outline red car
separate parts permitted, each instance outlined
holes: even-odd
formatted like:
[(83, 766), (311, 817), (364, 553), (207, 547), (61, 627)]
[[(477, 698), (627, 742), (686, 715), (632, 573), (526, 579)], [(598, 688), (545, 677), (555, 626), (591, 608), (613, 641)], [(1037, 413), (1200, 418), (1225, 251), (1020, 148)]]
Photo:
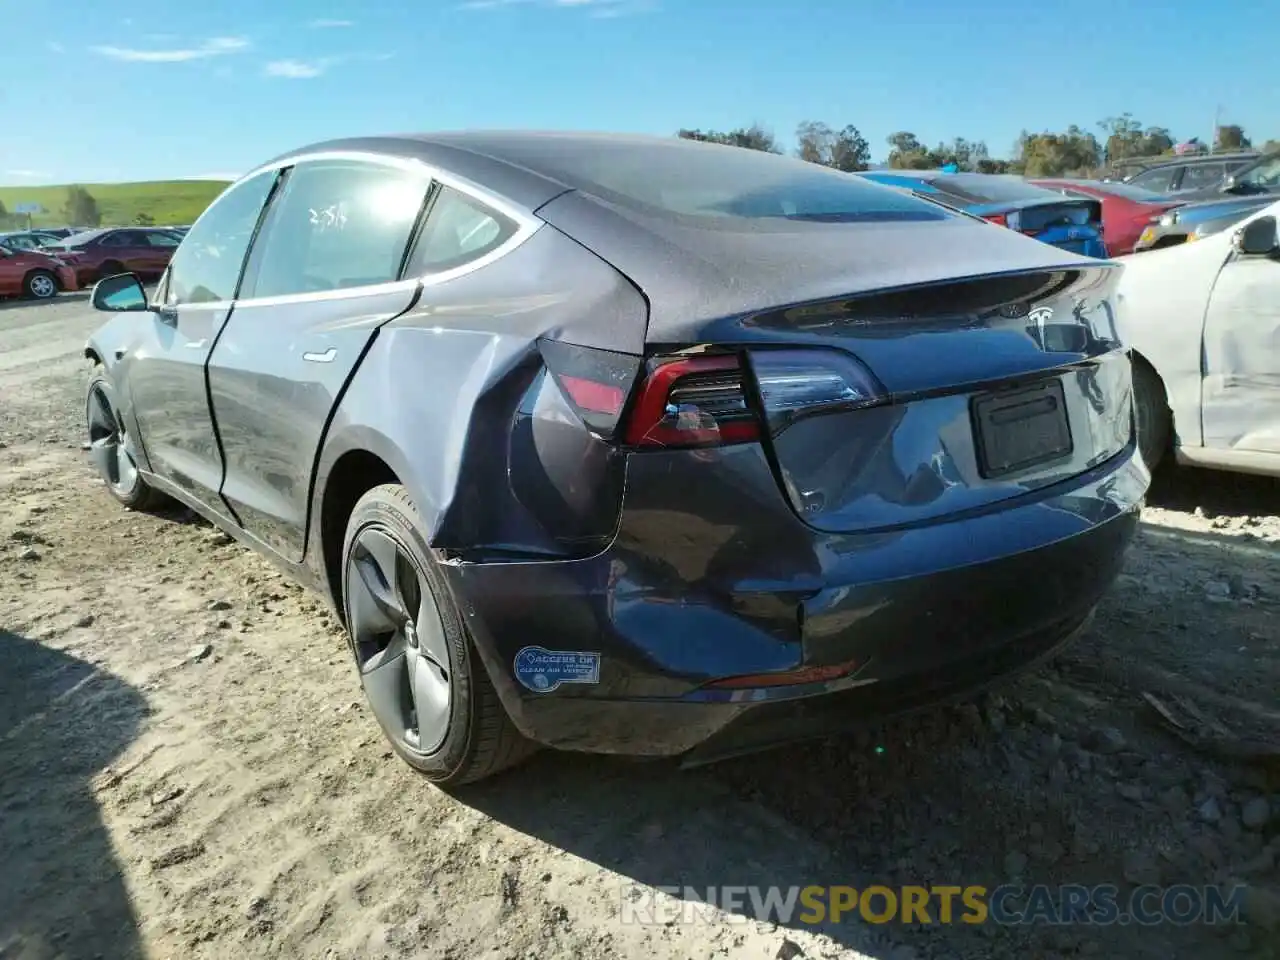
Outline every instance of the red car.
[(46, 253), (33, 250), (20, 250), (0, 246), (0, 297), (26, 296), (35, 299), (48, 299), (54, 297), (61, 290), (76, 290), (79, 286), (75, 270), (60, 260)]
[(1066, 194), (1088, 197), (1102, 201), (1103, 239), (1110, 254), (1116, 256), (1131, 253), (1143, 229), (1160, 218), (1161, 214), (1186, 202), (1121, 182), (1070, 179), (1064, 178), (1028, 178), (1030, 183)]
[(105, 277), (130, 272), (146, 279), (157, 278), (163, 273), (181, 241), (179, 236), (159, 228), (126, 228), (97, 229), (70, 236), (57, 245), (47, 249), (74, 267), (80, 285), (85, 286)]

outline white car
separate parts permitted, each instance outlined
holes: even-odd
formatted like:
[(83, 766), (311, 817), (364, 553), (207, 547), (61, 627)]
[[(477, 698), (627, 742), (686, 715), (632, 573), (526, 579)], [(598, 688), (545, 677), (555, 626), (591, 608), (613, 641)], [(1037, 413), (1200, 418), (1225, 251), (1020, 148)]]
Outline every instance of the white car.
[(1171, 449), (1179, 463), (1233, 471), (1280, 476), (1280, 231), (1279, 201), (1261, 209), (1228, 230), (1179, 246), (1116, 258), (1124, 267), (1117, 300), (1117, 330), (1133, 351), (1135, 396), (1141, 453), (1152, 470)]

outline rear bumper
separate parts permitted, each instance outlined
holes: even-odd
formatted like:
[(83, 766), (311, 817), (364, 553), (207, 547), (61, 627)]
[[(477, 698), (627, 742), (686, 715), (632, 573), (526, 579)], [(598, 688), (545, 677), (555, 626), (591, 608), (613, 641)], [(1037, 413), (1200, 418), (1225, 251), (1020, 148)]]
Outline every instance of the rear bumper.
[[(611, 548), (590, 559), (559, 562), (454, 564), (445, 567), (489, 674), (515, 725), (532, 740), (565, 749), (646, 756), (706, 758), (839, 729), (843, 723), (936, 701), (992, 681), (1053, 651), (1085, 622), (1118, 573), (1150, 478), (1131, 447), (1086, 475), (946, 521), (857, 535), (819, 533), (799, 520), (784, 500), (760, 447), (744, 446), (708, 451), (674, 451), (633, 457), (629, 463), (626, 508)], [(538, 693), (521, 684), (514, 667), (520, 650), (531, 646), (598, 657), (598, 676)], [(727, 690), (706, 687), (715, 678), (851, 664), (840, 679), (797, 686)]]

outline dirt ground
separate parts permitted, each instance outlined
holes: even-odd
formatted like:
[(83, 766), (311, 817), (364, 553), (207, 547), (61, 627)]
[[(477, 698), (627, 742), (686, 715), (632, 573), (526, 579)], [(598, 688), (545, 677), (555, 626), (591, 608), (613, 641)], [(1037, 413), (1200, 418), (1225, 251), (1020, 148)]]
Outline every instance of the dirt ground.
[[(1280, 591), (1280, 483), (1184, 470), (1159, 479), (1128, 565), (1085, 637), (1049, 665), (972, 704), (933, 709), (848, 737), (691, 771), (544, 752), (515, 772), (448, 797), (393, 759), (361, 697), (339, 633), (321, 601), (286, 582), (263, 561), (189, 515), (151, 516), (122, 511), (95, 478), (82, 451), (82, 343), (97, 322), (80, 296), (45, 304), (0, 304), (0, 958), (430, 957), (435, 958), (821, 958), (1280, 957)], [(639, 885), (1028, 884), (1246, 884), (1247, 923), (1222, 926), (1030, 926), (842, 923), (818, 928), (722, 916), (719, 922), (640, 925), (619, 922), (624, 887)], [(1144, 695), (1154, 695), (1185, 728), (1179, 738)]]

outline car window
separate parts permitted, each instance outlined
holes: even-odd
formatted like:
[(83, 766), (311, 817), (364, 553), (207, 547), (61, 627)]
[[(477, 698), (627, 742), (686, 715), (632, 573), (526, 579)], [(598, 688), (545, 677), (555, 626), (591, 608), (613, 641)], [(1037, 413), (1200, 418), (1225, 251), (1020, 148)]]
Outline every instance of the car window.
[(1136, 175), (1126, 183), (1136, 187), (1140, 187), (1155, 193), (1169, 193), (1173, 188), (1173, 175), (1177, 171), (1177, 167), (1165, 167), (1142, 172)]
[(143, 234), (147, 244), (151, 246), (165, 248), (174, 248), (179, 245), (179, 241), (177, 237), (168, 234), (155, 232)]
[(1212, 163), (1190, 165), (1185, 169), (1182, 180), (1179, 186), (1179, 190), (1197, 190), (1209, 188), (1218, 184), (1226, 176), (1226, 168), (1224, 164)]
[(429, 175), (366, 162), (337, 160), (304, 162), (291, 171), (267, 221), (254, 259), (251, 296), (256, 298), (352, 288), (397, 280), (404, 254), (430, 184)]
[(1280, 154), (1276, 154), (1258, 162), (1255, 166), (1238, 174), (1236, 182), (1269, 189), (1280, 186)]
[(459, 191), (442, 185), (433, 201), (427, 221), (415, 247), (406, 273), (413, 276), (449, 270), (477, 259), (502, 246), (519, 228), (513, 220)]
[(98, 239), (98, 245), (108, 247), (117, 247), (126, 245), (123, 232), (119, 231), (113, 232), (101, 235)]
[(175, 305), (225, 301), (234, 298), (248, 248), (264, 205), (277, 178), (277, 171), (267, 171), (228, 189), (208, 208), (191, 230), (171, 260), (169, 286), (166, 302)]

